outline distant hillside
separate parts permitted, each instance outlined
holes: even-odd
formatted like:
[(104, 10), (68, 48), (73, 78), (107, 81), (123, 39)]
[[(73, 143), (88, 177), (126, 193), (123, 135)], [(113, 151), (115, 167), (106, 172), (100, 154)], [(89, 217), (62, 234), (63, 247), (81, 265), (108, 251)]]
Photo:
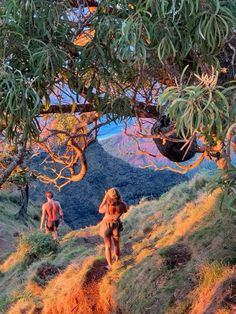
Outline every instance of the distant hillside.
[(143, 202), (137, 206), (132, 206), (124, 218), (124, 230), (121, 237), (121, 261), (114, 264), (110, 272), (105, 271), (104, 247), (98, 233), (99, 225), (71, 232), (64, 236), (57, 248), (50, 237), (37, 233), (29, 234), (23, 238), (15, 253), (0, 263), (0, 313), (13, 314), (128, 314), (236, 314), (236, 249), (235, 217), (227, 211), (219, 213), (216, 208), (221, 191), (217, 190), (210, 195), (205, 194), (207, 178), (198, 175), (195, 179), (176, 186), (157, 200)]
[[(165, 157), (161, 155), (157, 148), (152, 139), (138, 139), (141, 149), (146, 152), (156, 155), (156, 157), (151, 157), (147, 155), (138, 153), (138, 149), (137, 144), (132, 138), (121, 133), (104, 140), (100, 140), (99, 142), (102, 146), (106, 152), (127, 162), (134, 167), (143, 167), (154, 163), (159, 167), (167, 165), (174, 167), (174, 163), (170, 161)], [(213, 172), (216, 168), (214, 161), (206, 160), (197, 168), (186, 173), (186, 176), (191, 178), (197, 173), (204, 170)], [(184, 164), (188, 164), (193, 163), (193, 160), (191, 160)], [(161, 171), (157, 172), (161, 174)]]
[[(81, 181), (76, 183), (72, 183), (68, 185), (59, 193), (54, 187), (43, 184), (39, 182), (33, 183), (30, 190), (31, 199), (40, 205), (44, 200), (44, 191), (50, 189), (55, 192), (55, 198), (60, 201), (65, 213), (65, 221), (70, 227), (75, 228), (96, 224), (102, 218), (98, 213), (98, 207), (104, 195), (105, 190), (114, 186), (120, 190), (125, 202), (129, 204), (137, 204), (143, 197), (152, 198), (158, 197), (165, 192), (171, 187), (178, 183), (187, 179), (186, 176), (177, 174), (169, 171), (155, 172), (151, 170), (135, 168), (126, 162), (107, 153), (99, 143), (94, 143), (88, 150), (86, 154), (88, 165), (88, 171), (85, 178)], [(39, 158), (33, 162), (38, 165), (43, 159), (43, 153)]]

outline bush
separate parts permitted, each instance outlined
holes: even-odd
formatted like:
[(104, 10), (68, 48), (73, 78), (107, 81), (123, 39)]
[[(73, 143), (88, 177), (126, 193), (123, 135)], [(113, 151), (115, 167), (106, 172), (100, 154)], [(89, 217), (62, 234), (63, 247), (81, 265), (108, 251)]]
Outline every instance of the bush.
[(52, 264), (47, 262), (45, 262), (40, 265), (39, 265), (33, 278), (33, 279), (39, 286), (43, 287), (52, 279), (60, 273), (60, 268), (59, 268)]
[(191, 258), (191, 253), (188, 247), (182, 244), (176, 244), (171, 246), (165, 247), (159, 251), (159, 255), (165, 259), (165, 264), (171, 269), (177, 266), (185, 265)]
[(190, 187), (196, 189), (194, 190), (198, 191), (202, 189), (208, 184), (209, 180), (210, 177), (205, 174), (197, 174), (190, 182)]
[(58, 244), (52, 239), (51, 235), (47, 235), (42, 233), (36, 232), (29, 235), (23, 235), (20, 240), (19, 246), (17, 251), (22, 255), (23, 255), (23, 260), (24, 264), (28, 265), (37, 260), (41, 259), (42, 257), (50, 255), (56, 253), (58, 250)]

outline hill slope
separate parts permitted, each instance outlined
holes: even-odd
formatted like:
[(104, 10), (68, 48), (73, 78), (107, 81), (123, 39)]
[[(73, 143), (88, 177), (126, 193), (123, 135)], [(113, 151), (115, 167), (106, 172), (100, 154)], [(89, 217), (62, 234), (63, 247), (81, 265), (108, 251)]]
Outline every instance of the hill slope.
[(0, 218), (1, 216), (0, 223), (0, 259), (6, 253), (15, 249), (16, 236), (20, 233), (25, 231), (29, 231), (36, 227), (36, 224), (38, 224), (39, 218), (36, 212), (37, 210), (30, 201), (28, 210), (29, 214), (29, 218), (26, 224), (19, 220), (16, 220), (15, 216), (19, 210), (20, 206), (20, 197), (19, 193), (15, 190), (9, 188), (5, 190), (5, 191), (1, 190), (0, 195)]
[(43, 235), (32, 234), (23, 240), (15, 253), (1, 264), (2, 275), (0, 279), (0, 307), (3, 313), (16, 314), (20, 313), (31, 314), (64, 314), (68, 313), (83, 314), (129, 313), (142, 314), (231, 314), (235, 313), (236, 297), (235, 299), (236, 283), (235, 265), (236, 261), (235, 239), (235, 218), (228, 213), (220, 214), (215, 210), (220, 191), (216, 190), (211, 196), (205, 193), (206, 178), (199, 176), (189, 183), (183, 183), (173, 188), (157, 200), (146, 202), (131, 208), (124, 219), (124, 230), (122, 234), (122, 260), (114, 265), (112, 271), (106, 272), (104, 268), (103, 245), (98, 235), (98, 226), (91, 227), (71, 232), (64, 236), (60, 243), (60, 247), (55, 249), (53, 242)]

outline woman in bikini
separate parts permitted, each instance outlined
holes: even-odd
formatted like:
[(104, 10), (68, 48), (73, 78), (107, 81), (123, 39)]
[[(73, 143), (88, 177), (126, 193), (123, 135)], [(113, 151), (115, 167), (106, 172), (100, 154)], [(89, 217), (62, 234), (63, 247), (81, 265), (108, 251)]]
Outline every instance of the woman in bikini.
[(105, 215), (101, 223), (100, 234), (103, 237), (105, 246), (105, 253), (106, 259), (108, 264), (106, 268), (110, 270), (112, 263), (112, 239), (114, 243), (115, 260), (118, 261), (120, 257), (120, 238), (121, 224), (120, 219), (121, 215), (127, 211), (127, 206), (122, 200), (119, 192), (116, 188), (112, 188), (107, 191), (103, 200), (99, 208), (99, 213), (105, 214)]

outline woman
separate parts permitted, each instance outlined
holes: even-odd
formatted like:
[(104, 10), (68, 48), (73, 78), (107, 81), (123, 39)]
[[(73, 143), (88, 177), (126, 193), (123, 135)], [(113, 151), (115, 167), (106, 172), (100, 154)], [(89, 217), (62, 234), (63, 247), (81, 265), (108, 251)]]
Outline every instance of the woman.
[(112, 261), (112, 255), (111, 250), (112, 252), (112, 239), (114, 243), (114, 248), (116, 261), (118, 261), (120, 257), (120, 245), (119, 241), (120, 235), (120, 231), (122, 226), (120, 220), (121, 215), (127, 211), (127, 208), (125, 204), (122, 200), (119, 192), (116, 188), (112, 188), (107, 191), (103, 200), (99, 208), (99, 213), (105, 214), (105, 215), (101, 223), (100, 235), (103, 237), (105, 246), (105, 253), (106, 259), (108, 264), (106, 268), (109, 270), (111, 269)]

